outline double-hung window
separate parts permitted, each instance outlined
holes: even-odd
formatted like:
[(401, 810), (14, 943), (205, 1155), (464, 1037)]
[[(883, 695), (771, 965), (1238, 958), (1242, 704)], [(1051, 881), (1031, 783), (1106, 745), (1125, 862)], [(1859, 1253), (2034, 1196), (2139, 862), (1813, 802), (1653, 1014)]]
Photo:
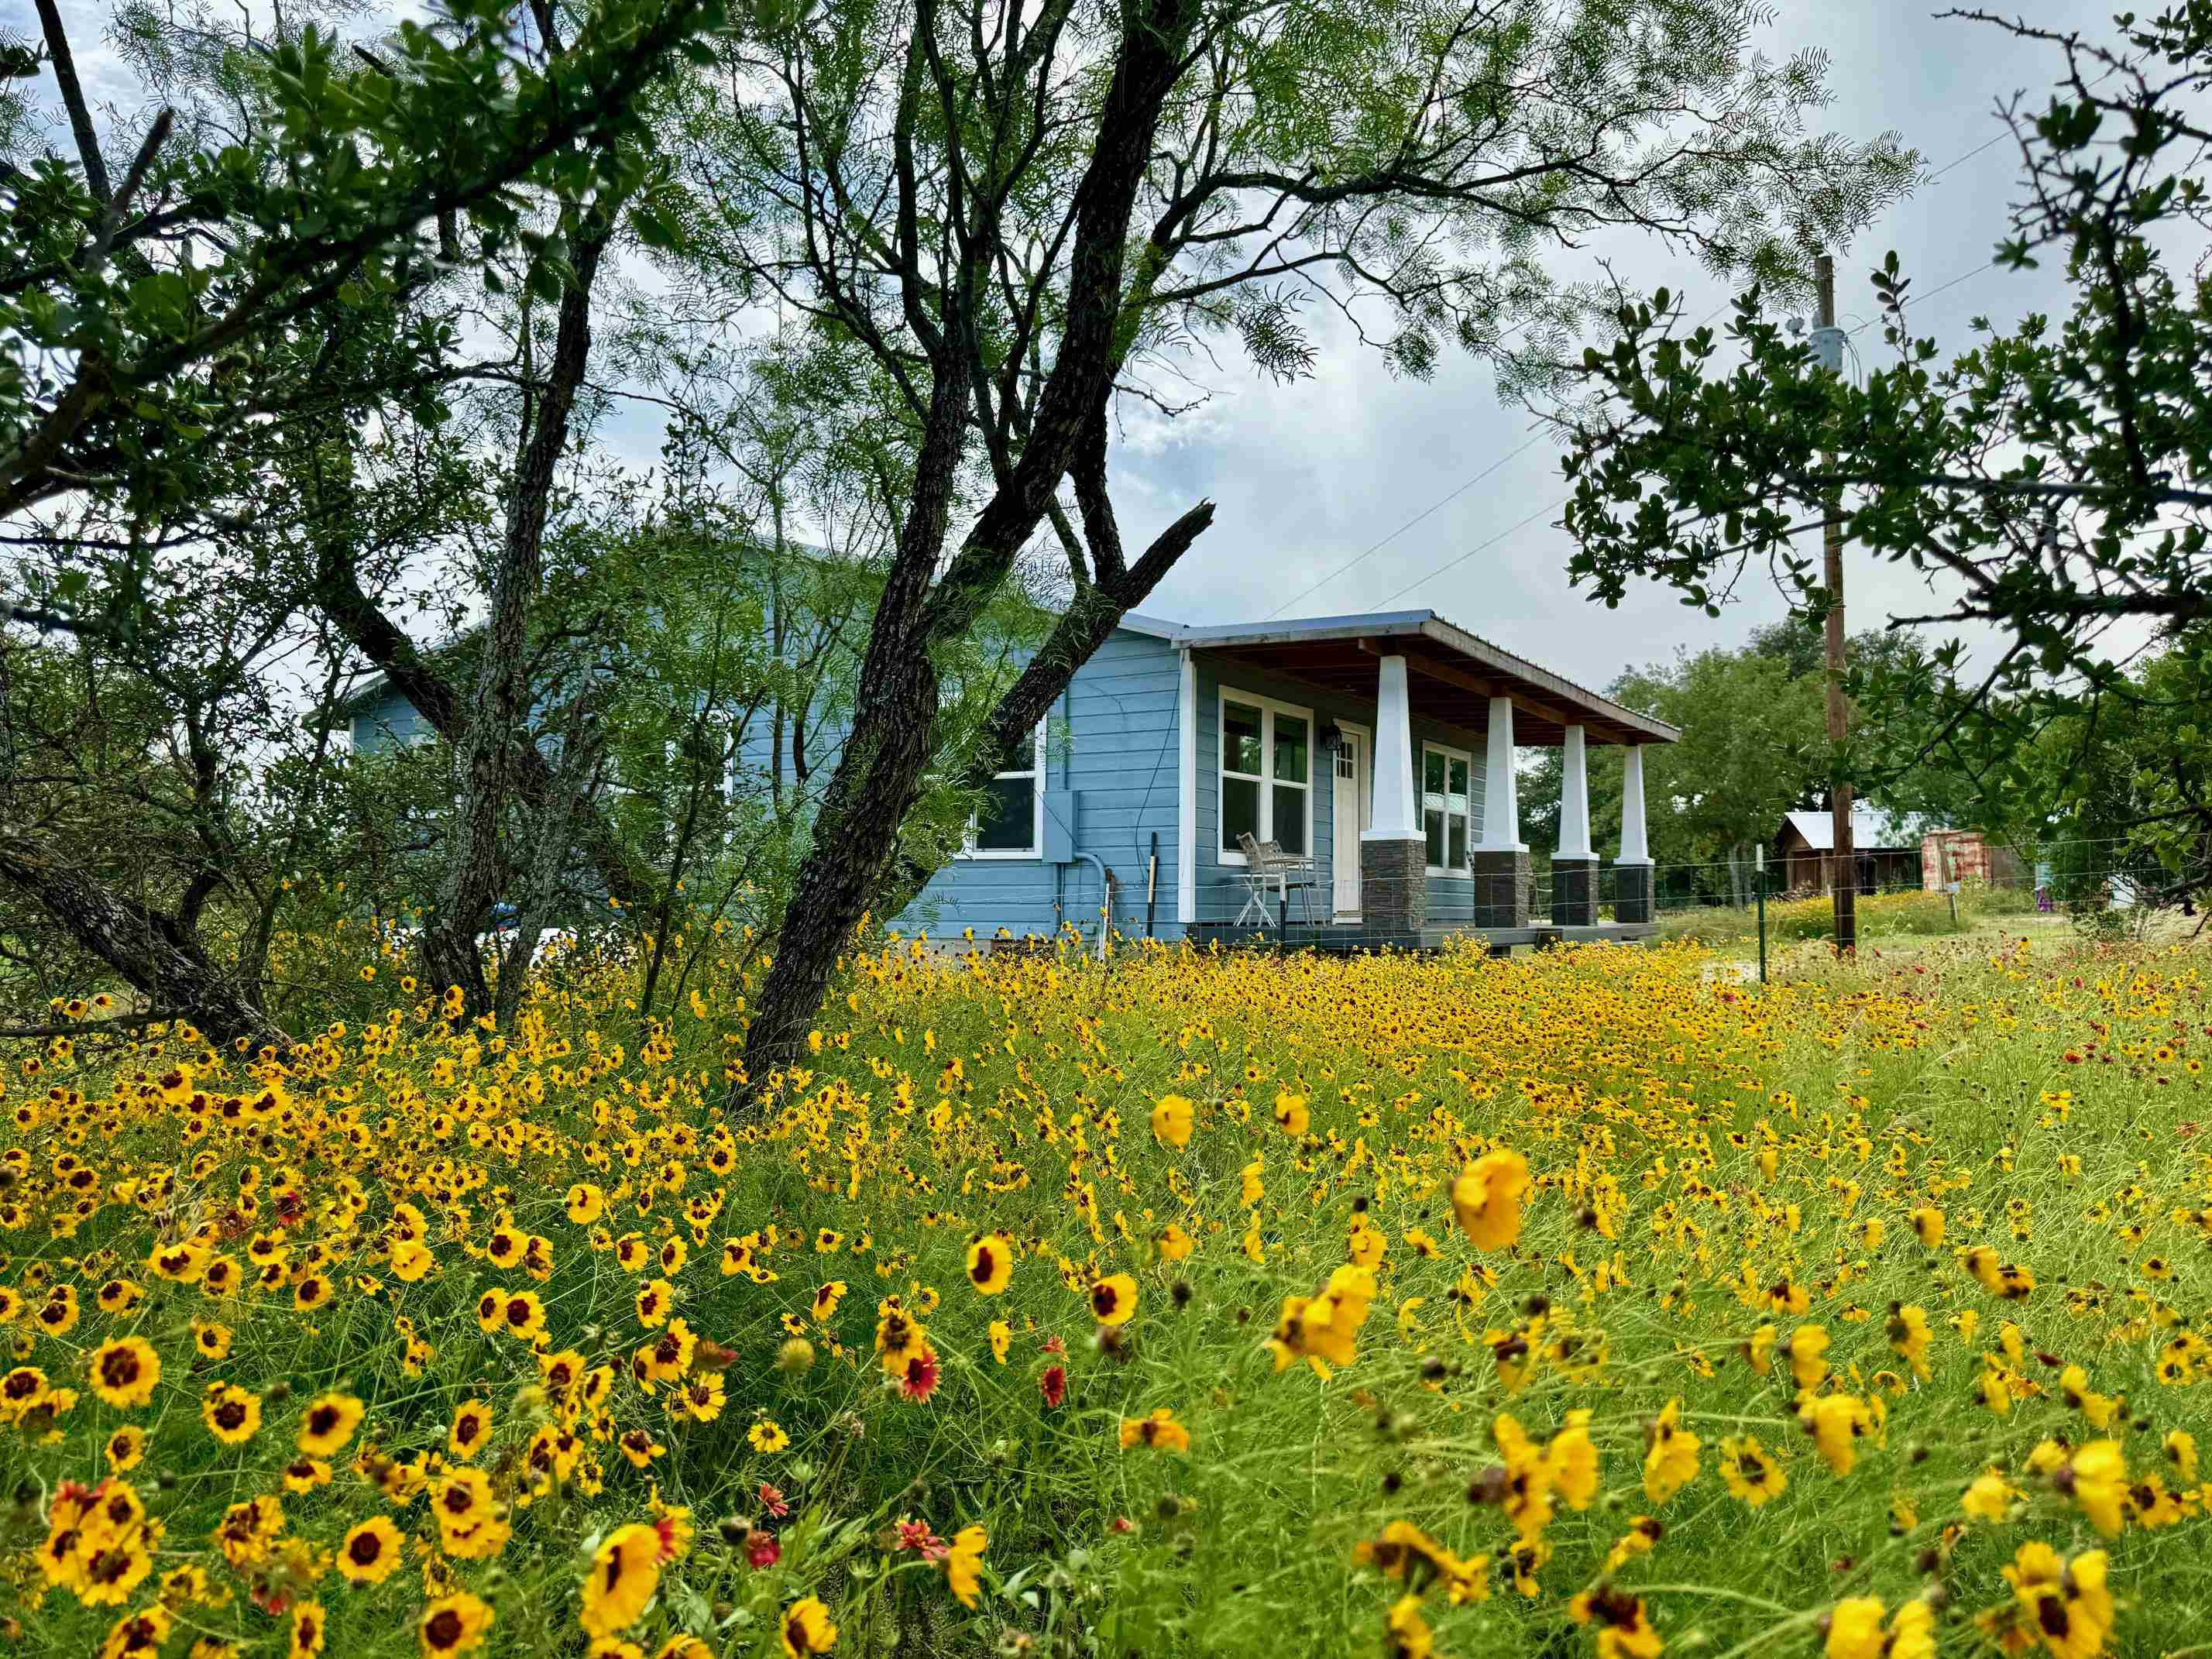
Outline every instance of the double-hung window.
[(969, 825), (965, 855), (982, 859), (1035, 859), (1042, 856), (1045, 734), (1042, 724), (1026, 756), (1016, 757), (1026, 763), (997, 773), (984, 789), (982, 800)]
[(1431, 874), (1467, 875), (1469, 828), (1471, 757), (1468, 753), (1437, 745), (1423, 744), (1423, 811), (1427, 865)]
[(1285, 853), (1304, 855), (1311, 848), (1311, 750), (1314, 720), (1310, 710), (1245, 692), (1224, 689), (1220, 693), (1218, 778), (1220, 830), (1218, 852), (1224, 863), (1245, 862), (1239, 836), (1249, 832), (1257, 842), (1275, 841)]

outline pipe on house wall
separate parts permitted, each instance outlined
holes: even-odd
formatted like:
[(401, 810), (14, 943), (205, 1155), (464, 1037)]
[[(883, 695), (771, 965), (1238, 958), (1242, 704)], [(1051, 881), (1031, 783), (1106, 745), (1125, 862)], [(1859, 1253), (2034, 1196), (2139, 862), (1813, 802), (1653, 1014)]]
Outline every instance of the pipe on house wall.
[(1073, 857), (1088, 862), (1096, 867), (1099, 874), (1102, 895), (1099, 919), (1099, 927), (1096, 955), (1103, 961), (1106, 957), (1108, 935), (1111, 922), (1111, 885), (1108, 870), (1102, 858), (1097, 854), (1078, 850)]

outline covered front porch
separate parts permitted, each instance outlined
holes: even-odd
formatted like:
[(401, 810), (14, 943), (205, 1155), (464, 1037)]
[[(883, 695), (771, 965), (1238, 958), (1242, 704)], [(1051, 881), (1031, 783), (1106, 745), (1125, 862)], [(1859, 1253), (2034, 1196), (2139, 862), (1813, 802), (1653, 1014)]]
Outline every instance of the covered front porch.
[[(1194, 898), (1198, 813), (1185, 836), (1182, 919), (1194, 938), (1267, 938), (1336, 948), (1437, 948), (1457, 936), (1481, 933), (1494, 948), (1593, 939), (1634, 939), (1652, 933), (1652, 868), (1646, 842), (1642, 746), (1677, 739), (1675, 729), (1591, 692), (1424, 611), (1186, 631), (1182, 636), (1187, 690), (1195, 690), (1201, 663), (1224, 709), (1214, 737), (1224, 769), (1241, 684), (1309, 689), (1313, 708), (1357, 708), (1360, 720), (1319, 715), (1315, 795), (1328, 805), (1327, 831), (1291, 851), (1310, 858), (1310, 890), (1283, 890), (1258, 910), (1249, 902), (1236, 915), (1200, 915)], [(1522, 829), (1515, 753), (1522, 744), (1561, 750), (1562, 792), (1557, 843), (1540, 876)], [(1621, 832), (1617, 856), (1605, 863), (1591, 842), (1588, 763), (1592, 743), (1623, 747)], [(1219, 827), (1206, 840), (1226, 847), (1236, 809), (1224, 785), (1213, 803)], [(1266, 728), (1276, 742), (1297, 720), (1288, 713)], [(1200, 723), (1193, 696), (1188, 749), (1195, 751)]]

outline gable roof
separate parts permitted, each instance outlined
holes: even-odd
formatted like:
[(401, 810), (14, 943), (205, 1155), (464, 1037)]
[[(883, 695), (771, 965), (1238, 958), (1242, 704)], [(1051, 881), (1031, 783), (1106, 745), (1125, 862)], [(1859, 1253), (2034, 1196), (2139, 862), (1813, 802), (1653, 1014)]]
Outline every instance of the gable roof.
[[(1851, 815), (1854, 850), (1918, 849), (1923, 835), (1937, 826), (1927, 815), (1893, 813), (1863, 800), (1853, 801)], [(1810, 848), (1818, 852), (1833, 850), (1833, 815), (1826, 811), (1795, 811), (1785, 813), (1785, 823), (1802, 836)]]
[[(1470, 702), (1459, 722), (1480, 730), (1487, 722), (1486, 695), (1510, 695), (1516, 706), (1516, 736), (1530, 744), (1557, 744), (1566, 724), (1583, 724), (1595, 742), (1677, 742), (1680, 729), (1574, 683), (1460, 627), (1428, 609), (1199, 626), (1183, 624), (1133, 610), (1121, 617), (1120, 628), (1186, 648), (1232, 651), (1248, 657), (1279, 659), (1276, 665), (1296, 675), (1371, 696), (1375, 686), (1376, 653), (1383, 642), (1408, 657), (1409, 666), (1431, 681), (1424, 701), (1438, 696)], [(371, 672), (349, 687), (337, 705), (341, 715), (356, 716), (387, 687), (385, 675)], [(472, 644), (481, 623), (429, 647), (425, 655), (449, 655)]]

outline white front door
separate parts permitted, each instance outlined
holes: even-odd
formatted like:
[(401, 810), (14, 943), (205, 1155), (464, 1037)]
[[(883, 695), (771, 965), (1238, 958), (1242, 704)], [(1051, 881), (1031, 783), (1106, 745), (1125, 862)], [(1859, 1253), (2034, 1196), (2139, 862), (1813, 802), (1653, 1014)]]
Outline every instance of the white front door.
[(1355, 921), (1360, 916), (1360, 832), (1371, 826), (1372, 775), (1369, 733), (1357, 727), (1340, 726), (1342, 738), (1335, 751), (1332, 823), (1334, 912), (1338, 921)]

